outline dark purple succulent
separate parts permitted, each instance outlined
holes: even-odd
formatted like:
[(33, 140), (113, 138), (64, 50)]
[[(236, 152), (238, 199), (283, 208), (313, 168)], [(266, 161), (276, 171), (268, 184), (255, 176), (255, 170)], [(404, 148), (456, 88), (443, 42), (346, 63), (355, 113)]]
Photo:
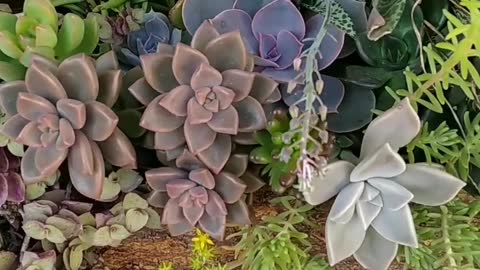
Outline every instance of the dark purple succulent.
[(224, 235), (226, 223), (237, 224), (250, 224), (248, 209), (242, 195), (248, 190), (256, 189), (261, 186), (242, 181), (238, 175), (243, 173), (245, 167), (238, 164), (247, 164), (247, 158), (244, 163), (237, 159), (233, 160), (238, 163), (231, 168), (237, 173), (221, 172), (215, 175), (211, 172), (195, 157), (186, 150), (176, 161), (177, 168), (164, 167), (150, 170), (146, 172), (146, 181), (153, 190), (148, 200), (152, 206), (164, 208), (162, 222), (167, 225), (171, 234), (175, 236), (189, 232), (197, 225), (203, 230), (215, 238), (221, 240)]
[(141, 27), (141, 29), (128, 33), (127, 38), (127, 44), (126, 48), (121, 48), (120, 53), (120, 59), (126, 64), (134, 66), (140, 65), (140, 60), (139, 56), (150, 53), (155, 53), (157, 50), (158, 44), (176, 44), (179, 40), (178, 31), (172, 31), (172, 27), (167, 17), (161, 13), (152, 11), (144, 15), (145, 19), (144, 23)]
[(21, 177), (18, 173), (20, 168), (20, 162), (19, 158), (13, 155), (8, 151), (6, 147), (2, 147), (0, 150), (0, 207), (7, 201), (19, 203), (24, 201), (25, 197), (25, 186)]
[[(300, 12), (290, 0), (263, 0), (259, 1), (245, 0), (224, 0), (185, 0), (183, 12), (183, 16), (186, 28), (190, 33), (194, 33), (203, 21), (209, 19), (220, 34), (239, 30), (249, 50), (255, 56), (255, 64), (263, 74), (281, 82), (288, 82), (294, 79), (299, 71), (294, 69), (294, 62), (311, 43), (311, 39), (317, 35), (322, 25), (323, 16), (319, 14), (311, 18), (306, 24)], [(328, 33), (323, 40), (321, 48), (321, 57), (318, 62), (317, 70), (322, 70), (331, 64), (339, 55), (344, 43), (344, 32), (332, 26), (328, 28)], [(210, 8), (215, 4), (215, 8)]]

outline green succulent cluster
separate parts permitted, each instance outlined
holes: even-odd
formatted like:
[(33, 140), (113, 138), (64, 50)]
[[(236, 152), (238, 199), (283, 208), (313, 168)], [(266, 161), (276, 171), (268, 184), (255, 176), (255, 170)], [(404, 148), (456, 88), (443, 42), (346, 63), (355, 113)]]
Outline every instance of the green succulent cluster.
[[(296, 174), (298, 161), (301, 155), (300, 147), (301, 149), (300, 141), (302, 137), (301, 133), (292, 134), (290, 127), (292, 121), (286, 112), (280, 112), (275, 114), (274, 118), (267, 123), (266, 130), (262, 131), (256, 133), (255, 137), (260, 146), (254, 149), (250, 154), (250, 161), (256, 164), (265, 165), (262, 171), (262, 175), (268, 175), (272, 189), (278, 193), (283, 193), (287, 188), (292, 186), (296, 182), (297, 178)], [(316, 144), (312, 141), (308, 141), (308, 150), (316, 149)], [(318, 132), (311, 129), (310, 134), (313, 138), (318, 137)]]
[[(0, 12), (0, 79), (6, 81), (19, 80), (24, 78), (26, 69), (31, 63), (33, 55), (40, 55), (52, 59), (62, 60), (75, 54), (82, 53), (91, 54), (95, 49), (99, 40), (98, 31), (98, 26), (95, 17), (91, 17), (83, 19), (77, 15), (70, 13), (66, 14), (60, 19), (52, 3), (48, 0), (26, 0), (24, 4), (24, 13), (18, 16), (8, 13)], [(62, 26), (59, 28), (59, 21)]]

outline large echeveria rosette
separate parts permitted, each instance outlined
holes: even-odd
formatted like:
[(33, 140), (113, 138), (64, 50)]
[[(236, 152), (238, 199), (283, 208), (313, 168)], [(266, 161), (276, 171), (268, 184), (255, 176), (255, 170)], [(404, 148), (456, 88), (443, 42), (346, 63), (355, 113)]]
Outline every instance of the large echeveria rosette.
[(0, 150), (0, 208), (6, 201), (17, 203), (23, 202), (25, 198), (25, 186), (19, 173), (20, 165), (20, 159), (12, 154), (8, 151), (7, 147), (1, 147)]
[[(249, 224), (248, 208), (243, 198), (243, 193), (252, 188), (247, 186), (238, 176), (244, 173), (237, 170), (237, 174), (226, 172), (221, 172), (215, 175), (210, 172), (202, 163), (189, 152), (185, 151), (176, 161), (177, 168), (163, 167), (146, 171), (147, 182), (153, 190), (148, 200), (152, 206), (163, 208), (162, 223), (167, 225), (170, 232), (174, 237), (191, 231), (196, 225), (216, 239), (223, 239), (227, 222), (231, 224)], [(253, 187), (258, 188), (258, 184)]]
[(9, 118), (1, 132), (11, 139), (28, 147), (21, 163), (21, 173), (25, 184), (32, 184), (43, 180), (55, 173), (64, 161), (68, 159), (68, 169), (72, 184), (81, 194), (94, 199), (100, 199), (105, 179), (105, 166), (104, 159), (114, 166), (136, 168), (136, 157), (134, 149), (126, 136), (117, 128), (118, 118), (111, 109), (118, 97), (122, 82), (122, 73), (119, 69), (117, 59), (112, 51), (95, 60), (82, 54), (68, 58), (58, 65), (44, 58), (37, 57), (27, 71), (25, 80), (6, 83), (0, 86), (0, 105)]
[(159, 47), (159, 52), (141, 56), (141, 60), (144, 76), (129, 87), (130, 92), (142, 103), (147, 106), (140, 122), (142, 127), (155, 133), (155, 149), (167, 152), (168, 159), (172, 160), (182, 153), (185, 146), (215, 173), (220, 172), (230, 156), (232, 145), (232, 139), (265, 128), (266, 119), (262, 104), (275, 102), (281, 97), (276, 82), (260, 74), (252, 72), (253, 60), (248, 53), (239, 32), (233, 32), (222, 35), (206, 20), (195, 34), (190, 47), (181, 43), (174, 47), (163, 44)]
[(417, 240), (415, 228), (409, 205), (410, 202), (431, 206), (437, 206), (445, 203), (454, 198), (465, 183), (444, 171), (440, 165), (416, 164), (407, 164), (397, 152), (399, 148), (403, 147), (413, 140), (420, 130), (421, 124), (418, 116), (411, 106), (408, 99), (404, 99), (400, 104), (392, 108), (371, 122), (364, 135), (359, 162), (355, 164), (345, 161), (337, 161), (325, 166), (323, 178), (313, 184), (313, 189), (303, 193), (307, 202), (314, 205), (320, 204), (339, 193), (326, 221), (326, 238), (329, 261), (333, 265), (352, 255), (367, 269), (378, 270), (387, 269), (397, 254), (398, 244), (417, 248)]

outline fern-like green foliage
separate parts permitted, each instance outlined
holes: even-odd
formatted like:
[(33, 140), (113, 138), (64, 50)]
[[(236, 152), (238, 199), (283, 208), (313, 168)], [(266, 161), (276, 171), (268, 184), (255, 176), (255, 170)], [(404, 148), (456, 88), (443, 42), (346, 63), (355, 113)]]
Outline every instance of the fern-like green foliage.
[(432, 45), (430, 44), (424, 48), (428, 68), (429, 72), (418, 75), (408, 69), (405, 72), (407, 80), (407, 89), (396, 90), (395, 92), (391, 89), (386, 89), (397, 99), (404, 97), (408, 97), (415, 108), (421, 105), (435, 112), (442, 113), (444, 104), (448, 103), (445, 92), (455, 86), (461, 89), (467, 98), (471, 100), (476, 99), (476, 89), (480, 87), (480, 74), (473, 64), (473, 60), (480, 57), (480, 0), (462, 0), (459, 4), (469, 11), (471, 19), (469, 23), (463, 22), (446, 10), (444, 10), (444, 14), (448, 20), (448, 34), (445, 38), (445, 41)]
[[(340, 4), (333, 0), (331, 2), (330, 20), (328, 20), (328, 24), (334, 25), (343, 31), (351, 37), (355, 37), (356, 33), (354, 29), (354, 25), (352, 20), (348, 13), (346, 12)], [(321, 14), (325, 16), (327, 15), (327, 9), (328, 1), (322, 0), (306, 0), (301, 2), (301, 6), (302, 6), (310, 10)]]
[(236, 261), (227, 265), (232, 268), (239, 267), (244, 270), (252, 270), (275, 269), (281, 270), (330, 269), (322, 258), (310, 258), (308, 251), (311, 245), (308, 241), (308, 235), (298, 230), (298, 226), (302, 224), (311, 224), (307, 218), (307, 212), (313, 208), (311, 205), (302, 205), (294, 196), (287, 196), (285, 197), (276, 198), (270, 203), (282, 205), (286, 210), (275, 217), (266, 217), (261, 223), (254, 226), (248, 226), (239, 232), (231, 235), (227, 238), (241, 237), (240, 241), (234, 246)]
[(419, 207), (414, 209), (414, 218), (420, 247), (417, 249), (407, 247), (403, 248), (399, 254), (398, 259), (405, 263), (405, 269), (424, 270), (444, 269), (447, 270), (472, 270), (480, 268), (480, 228), (479, 226), (480, 200), (469, 204), (456, 200), (444, 206), (436, 207)]

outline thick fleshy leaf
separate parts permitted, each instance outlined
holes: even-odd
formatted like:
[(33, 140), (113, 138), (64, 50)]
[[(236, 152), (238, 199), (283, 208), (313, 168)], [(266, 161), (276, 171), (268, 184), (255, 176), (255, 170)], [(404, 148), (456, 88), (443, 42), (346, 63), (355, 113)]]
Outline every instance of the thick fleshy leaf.
[(144, 72), (145, 79), (152, 88), (161, 93), (165, 93), (171, 90), (179, 85), (173, 71), (173, 57), (170, 55), (158, 53), (154, 54), (147, 54), (140, 57), (142, 68)]
[[(277, 0), (265, 6), (256, 13), (252, 22), (252, 29), (254, 34), (258, 39), (261, 34), (277, 36), (282, 30), (288, 31), (295, 35), (298, 39), (302, 40), (305, 35), (305, 24), (302, 15), (292, 2), (287, 0)], [(280, 21), (279, 18), (283, 18)]]
[(382, 207), (373, 204), (367, 201), (358, 201), (356, 205), (355, 210), (362, 223), (364, 230), (368, 229), (372, 221), (377, 217), (380, 212), (382, 208)]
[(194, 226), (202, 216), (204, 213), (205, 209), (204, 207), (192, 206), (194, 207), (187, 208), (183, 208), (183, 213), (185, 217), (189, 222), (192, 226)]
[(237, 112), (233, 106), (229, 106), (226, 110), (220, 111), (214, 114), (211, 120), (207, 123), (210, 128), (216, 132), (224, 134), (229, 134), (233, 135), (237, 134), (238, 130), (239, 122), (239, 117)]
[(215, 180), (213, 176), (208, 169), (202, 168), (200, 169), (192, 170), (189, 174), (188, 178), (192, 181), (193, 181), (199, 184), (208, 189), (213, 189), (215, 186)]
[(85, 104), (77, 100), (71, 99), (63, 99), (58, 101), (56, 105), (59, 115), (68, 120), (74, 129), (80, 129), (84, 126), (87, 119), (86, 109)]
[[(343, 47), (345, 37), (345, 33), (334, 26), (327, 26), (328, 33), (322, 41), (320, 48), (321, 57), (317, 57), (318, 67), (319, 70), (325, 69), (326, 67), (330, 66), (333, 61), (337, 59)], [(307, 23), (306, 28), (307, 29), (306, 38), (315, 38), (318, 34), (320, 30), (324, 20), (324, 15), (318, 14), (310, 19)], [(311, 46), (312, 42), (308, 42), (305, 44), (307, 47)]]
[[(187, 113), (188, 115), (186, 123), (187, 122), (194, 125), (207, 123), (213, 117), (213, 113), (198, 102), (198, 98), (193, 99), (188, 100), (187, 108)], [(199, 92), (205, 92), (202, 90), (206, 90), (209, 88), (205, 88), (197, 91), (196, 92), (197, 97), (199, 96)]]
[(9, 186), (6, 178), (4, 175), (0, 175), (0, 206), (4, 206), (3, 205), (7, 200), (9, 192)]
[(102, 74), (98, 77), (99, 85), (99, 91), (98, 95), (97, 100), (98, 101), (108, 106), (108, 107), (112, 107), (116, 102), (119, 97), (121, 91), (123, 86), (122, 81), (123, 74), (121, 70), (111, 70)]
[(410, 210), (409, 205), (405, 205), (404, 207), (396, 211), (385, 208), (384, 207), (377, 217), (372, 223), (373, 228), (381, 235), (388, 240), (403, 245), (416, 248), (418, 246), (417, 237), (412, 215)]
[(205, 87), (212, 87), (220, 85), (222, 82), (222, 74), (208, 64), (204, 63), (202, 63), (194, 73), (191, 80), (190, 84), (193, 89), (199, 89)]
[(132, 144), (128, 138), (119, 128), (115, 128), (112, 134), (105, 140), (97, 143), (103, 153), (103, 157), (111, 164), (118, 167), (123, 168), (129, 168), (134, 169), (137, 167), (136, 160), (136, 153), (134, 148)]
[(72, 13), (67, 13), (63, 18), (63, 22), (61, 27), (58, 33), (58, 42), (55, 48), (56, 55), (62, 59), (64, 59), (72, 54), (77, 47), (81, 44), (85, 31), (85, 24), (82, 18)]
[(155, 137), (154, 142), (156, 150), (157, 149), (168, 150), (172, 150), (176, 148), (185, 144), (186, 140), (184, 134), (184, 127), (180, 127), (174, 131), (162, 133), (159, 132), (155, 133)]
[(388, 143), (384, 144), (384, 145), (377, 148), (376, 152), (372, 152), (369, 156), (364, 157), (364, 158), (355, 168), (352, 172), (350, 177), (350, 181), (355, 182), (363, 181), (372, 178), (376, 177), (381, 178), (388, 178), (396, 176), (404, 172), (406, 168), (405, 162), (401, 156), (393, 150)]
[(202, 230), (213, 238), (219, 240), (223, 240), (225, 232), (226, 216), (222, 215), (218, 216), (203, 215), (201, 219), (199, 221), (199, 225)]
[(0, 104), (2, 112), (9, 118), (16, 114), (17, 114), (17, 108), (16, 103), (18, 96), (19, 92), (27, 92), (26, 85), (24, 81), (15, 81), (4, 83), (0, 85)]
[(56, 109), (49, 101), (42, 97), (37, 95), (25, 92), (23, 92), (18, 94), (17, 105), (17, 109), (19, 114), (24, 118), (29, 120), (34, 121), (43, 116), (49, 114), (56, 114)]
[(197, 154), (212, 146), (217, 136), (216, 132), (211, 129), (207, 124), (197, 124), (199, 125), (190, 124), (187, 120), (184, 125), (184, 135), (189, 149), (193, 154)]
[(351, 209), (354, 208), (364, 189), (365, 185), (362, 181), (359, 183), (351, 183), (344, 187), (337, 196), (329, 214), (328, 219), (335, 222), (338, 220), (344, 220), (348, 222), (349, 218), (344, 217), (349, 214)]
[(131, 209), (127, 211), (126, 216), (126, 228), (131, 232), (136, 232), (143, 228), (147, 223), (148, 221), (148, 214), (145, 212), (139, 209)]
[(262, 104), (266, 103), (266, 102), (272, 95), (275, 91), (278, 91), (278, 86), (279, 84), (275, 81), (267, 77), (260, 74), (255, 74), (255, 78), (252, 87), (251, 86), (250, 96), (254, 98), (260, 102)]
[(18, 114), (17, 114), (7, 120), (4, 125), (2, 129), (2, 134), (8, 137), (13, 140), (17, 140), (18, 137), (29, 122), (29, 121)]
[(170, 199), (167, 193), (165, 192), (153, 191), (148, 197), (147, 201), (148, 201), (151, 206), (158, 208), (164, 208), (166, 205), (169, 199)]
[(211, 20), (211, 22), (215, 28), (220, 34), (224, 34), (230, 32), (239, 31), (248, 50), (251, 54), (256, 55), (258, 54), (258, 42), (253, 33), (251, 25), (252, 23), (252, 17), (244, 11), (239, 9), (229, 9), (220, 13)]
[(378, 179), (369, 179), (368, 183), (379, 190), (382, 198), (383, 203), (383, 207), (385, 207), (394, 211), (398, 210), (406, 205), (413, 199), (414, 195), (407, 189), (401, 185), (396, 183), (396, 182), (384, 179)]
[(390, 241), (381, 236), (375, 229), (371, 228), (367, 231), (364, 241), (362, 245), (354, 254), (355, 259), (366, 269), (375, 269), (384, 270), (388, 269), (390, 265), (396, 257), (398, 249), (398, 244)]
[(228, 215), (227, 216), (227, 222), (232, 224), (241, 225), (246, 225), (251, 224), (251, 220), (250, 220), (248, 207), (244, 200), (243, 199), (236, 202), (233, 204), (227, 204)]
[(232, 146), (231, 137), (228, 135), (221, 134), (217, 134), (216, 138), (211, 146), (197, 155), (200, 160), (215, 174), (218, 174), (226, 164), (231, 153)]
[(303, 192), (305, 199), (309, 204), (314, 205), (318, 205), (328, 200), (334, 196), (348, 184), (351, 171), (354, 169), (354, 165), (346, 161), (339, 161), (329, 164), (323, 168), (324, 174), (319, 176), (312, 184), (312, 190), (307, 191)]
[[(287, 68), (293, 65), (294, 60), (299, 56), (302, 51), (303, 43), (299, 40), (290, 32), (283, 30), (278, 33), (277, 39), (277, 50), (280, 55), (279, 60), (275, 61), (278, 65), (278, 69), (282, 70)], [(325, 53), (321, 55), (326, 58)], [(321, 45), (324, 45), (323, 40)]]
[(38, 124), (35, 122), (30, 122), (24, 127), (16, 139), (18, 143), (32, 147), (38, 147), (42, 146), (42, 142), (41, 139), (42, 133), (38, 128)]
[(69, 98), (78, 100), (84, 102), (88, 102), (96, 100), (99, 92), (99, 84), (95, 66), (91, 58), (88, 57), (84, 54), (80, 54), (71, 57), (65, 60), (59, 65), (57, 77), (62, 84)]
[(266, 119), (265, 113), (261, 105), (258, 101), (251, 97), (247, 97), (241, 101), (234, 104), (234, 106), (238, 113), (239, 117), (239, 125), (238, 132), (251, 132), (263, 129), (266, 125), (267, 120)]
[[(6, 176), (6, 180), (8, 183), (8, 192), (7, 200), (13, 202), (19, 203), (24, 201), (25, 199), (25, 186), (21, 177), (21, 176), (16, 173), (12, 172), (11, 172)], [(1, 201), (1, 194), (0, 196), (0, 205), (2, 204)], [(0, 193), (3, 193), (3, 191), (0, 191)], [(2, 190), (2, 188), (0, 188), (0, 190)]]
[(98, 74), (103, 74), (112, 70), (116, 70), (120, 69), (120, 67), (118, 61), (117, 56), (114, 50), (111, 50), (106, 53), (103, 54), (96, 59), (95, 63), (95, 67)]
[(187, 106), (188, 102), (194, 95), (194, 91), (190, 86), (186, 85), (182, 85), (175, 88), (168, 93), (164, 95), (162, 99), (160, 100), (159, 105), (160, 105), (174, 115), (179, 116), (187, 116)]
[(164, 96), (158, 96), (147, 106), (140, 122), (140, 126), (148, 130), (156, 132), (169, 132), (181, 127), (184, 122), (184, 117), (175, 116), (162, 107), (159, 102)]
[(166, 204), (166, 205), (163, 211), (162, 218), (162, 224), (171, 224), (171, 225), (184, 222), (188, 224), (188, 222), (183, 215), (182, 210), (182, 209), (178, 204), (176, 200), (172, 199), (170, 199)]
[(268, 4), (276, 0), (260, 0), (256, 1), (244, 0), (236, 0), (234, 6), (232, 6), (236, 9), (238, 9), (242, 10), (246, 12), (252, 17), (263, 7)]
[(211, 21), (209, 20), (205, 20), (198, 29), (192, 39), (191, 44), (192, 48), (193, 48), (202, 52), (204, 52), (207, 45), (210, 41), (215, 39), (216, 38), (220, 35), (213, 25)]
[(387, 111), (383, 114), (372, 121), (365, 132), (365, 135), (363, 139), (360, 158), (363, 158), (372, 154), (386, 143), (388, 143), (394, 151), (396, 151), (410, 142), (418, 133), (421, 127), (421, 123), (417, 114), (410, 104), (408, 98), (405, 98), (397, 105)]
[(236, 31), (221, 35), (217, 38), (208, 43), (207, 47), (205, 49), (204, 53), (210, 65), (216, 69), (221, 72), (232, 69), (245, 70), (247, 63), (248, 59), (247, 50), (240, 34), (240, 32)]
[(109, 107), (99, 102), (93, 101), (86, 104), (86, 121), (85, 125), (82, 130), (91, 140), (98, 141), (103, 141), (110, 137), (114, 131), (118, 123), (118, 117)]
[(166, 185), (166, 188), (167, 192), (170, 197), (171, 198), (175, 199), (182, 195), (185, 192), (195, 187), (196, 183), (189, 180), (183, 179), (174, 179), (169, 181)]
[(205, 207), (206, 213), (211, 216), (216, 216), (223, 215), (223, 216), (227, 215), (227, 209), (224, 200), (214, 191), (209, 190), (208, 193), (208, 200), (209, 200)]
[(228, 9), (232, 8), (235, 0), (224, 0), (220, 1), (216, 0), (185, 0), (183, 6), (182, 17), (186, 28), (190, 34), (194, 34), (200, 26), (205, 21), (214, 17), (221, 12)]
[(230, 173), (238, 177), (242, 176), (246, 171), (247, 169), (249, 159), (247, 154), (232, 154), (224, 168), (225, 171)]
[(190, 171), (193, 170), (200, 168), (204, 168), (205, 167), (203, 163), (189, 151), (187, 149), (183, 148), (178, 156), (175, 163), (176, 167)]
[[(89, 140), (80, 132), (76, 132), (76, 136), (77, 140), (70, 150), (68, 161), (68, 165), (71, 181), (76, 190), (85, 196), (94, 199), (100, 199), (102, 192), (105, 175), (105, 166), (102, 153), (97, 144)], [(91, 167), (87, 169), (84, 163), (89, 163)], [(84, 137), (80, 141), (78, 137)]]
[(45, 176), (40, 174), (38, 170), (35, 165), (35, 158), (37, 154), (37, 148), (31, 147), (29, 147), (25, 153), (25, 154), (22, 159), (21, 164), (21, 174), (25, 184), (27, 185), (36, 183), (42, 181)]
[(156, 191), (167, 191), (166, 184), (170, 181), (177, 179), (187, 179), (188, 174), (184, 171), (178, 169), (166, 167), (154, 169), (149, 170), (145, 173), (145, 177), (149, 186)]
[(246, 186), (241, 180), (232, 174), (223, 172), (215, 176), (216, 182), (215, 190), (222, 198), (226, 203), (231, 204), (235, 203), (235, 202), (239, 201), (245, 190)]
[(159, 97), (159, 92), (152, 88), (147, 82), (145, 78), (140, 78), (131, 85), (128, 88), (129, 93), (138, 100), (141, 104), (146, 105), (150, 104), (158, 95)]
[(68, 151), (66, 148), (60, 149), (55, 146), (57, 145), (51, 145), (46, 147), (37, 148), (35, 158), (35, 165), (39, 173), (45, 177), (51, 176), (55, 173), (66, 158), (68, 153)]
[(408, 165), (404, 173), (391, 179), (393, 181), (401, 185), (414, 194), (412, 201), (419, 204), (432, 206), (436, 206), (444, 204), (453, 199), (456, 195), (466, 184), (466, 183), (448, 173), (433, 166), (421, 164), (414, 164), (412, 165)]
[(239, 70), (229, 70), (222, 72), (223, 79), (222, 86), (223, 86), (235, 92), (235, 97), (233, 101), (238, 102), (245, 99), (249, 94), (252, 89), (253, 84), (255, 79), (255, 74)]
[(329, 218), (326, 223), (325, 233), (328, 257), (330, 264), (334, 265), (354, 254), (362, 244), (364, 240), (366, 232), (363, 227), (360, 219), (355, 213), (348, 223), (344, 224), (336, 223)]
[(173, 73), (179, 84), (190, 84), (193, 75), (198, 68), (203, 64), (207, 64), (210, 62), (205, 55), (198, 51), (186, 45), (182, 44), (178, 44), (176, 48), (175, 52), (171, 66), (173, 71)]

